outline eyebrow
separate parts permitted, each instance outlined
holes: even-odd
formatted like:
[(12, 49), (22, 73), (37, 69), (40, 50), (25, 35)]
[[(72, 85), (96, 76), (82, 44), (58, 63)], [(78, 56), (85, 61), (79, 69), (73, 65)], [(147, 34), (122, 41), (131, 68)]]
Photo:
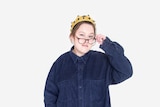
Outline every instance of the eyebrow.
[[(86, 33), (81, 31), (77, 34), (84, 34)], [(89, 35), (93, 35), (94, 37), (94, 33), (90, 33)]]
[[(88, 38), (94, 38), (95, 37), (94, 33), (90, 33), (89, 35), (88, 33)], [(84, 38), (86, 36), (85, 32), (81, 31), (79, 31), (78, 34), (83, 34)]]

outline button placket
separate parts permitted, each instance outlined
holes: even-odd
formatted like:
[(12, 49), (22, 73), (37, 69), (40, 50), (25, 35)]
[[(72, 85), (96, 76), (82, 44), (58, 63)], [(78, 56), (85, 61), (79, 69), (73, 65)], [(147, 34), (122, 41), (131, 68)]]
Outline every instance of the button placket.
[(83, 69), (84, 65), (81, 59), (79, 62), (78, 60), (78, 95), (79, 103), (80, 107), (84, 106), (83, 105)]

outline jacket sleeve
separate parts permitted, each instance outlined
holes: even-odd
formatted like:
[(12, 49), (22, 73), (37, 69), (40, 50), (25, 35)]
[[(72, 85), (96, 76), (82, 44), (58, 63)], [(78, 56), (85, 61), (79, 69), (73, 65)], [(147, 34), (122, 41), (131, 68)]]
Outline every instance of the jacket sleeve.
[(131, 77), (133, 73), (132, 66), (130, 62), (126, 56), (124, 54), (124, 50), (122, 46), (116, 42), (111, 41), (108, 37), (104, 40), (104, 41), (102, 45), (100, 45), (100, 47), (103, 51), (104, 50), (108, 57), (109, 61), (111, 65), (111, 67), (110, 71), (111, 71), (109, 76), (110, 84), (116, 84), (121, 82)]
[(54, 78), (55, 80), (54, 75), (55, 71), (55, 67), (54, 64), (51, 68), (51, 69), (46, 80), (45, 88), (44, 93), (44, 101), (45, 107), (57, 107), (56, 104), (58, 93), (58, 88), (55, 83)]

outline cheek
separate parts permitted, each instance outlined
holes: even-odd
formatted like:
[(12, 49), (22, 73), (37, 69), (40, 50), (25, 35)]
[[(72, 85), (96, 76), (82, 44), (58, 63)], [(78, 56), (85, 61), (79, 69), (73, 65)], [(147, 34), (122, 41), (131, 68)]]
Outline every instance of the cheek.
[(93, 46), (94, 45), (89, 45), (88, 49), (89, 48), (90, 50)]

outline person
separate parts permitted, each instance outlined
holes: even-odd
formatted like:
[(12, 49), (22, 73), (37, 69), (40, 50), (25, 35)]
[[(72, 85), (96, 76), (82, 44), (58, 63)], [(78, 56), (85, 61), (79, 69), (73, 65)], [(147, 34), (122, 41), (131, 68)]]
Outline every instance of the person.
[[(76, 19), (71, 24), (70, 35), (69, 37), (73, 45), (69, 51), (64, 53), (58, 57), (51, 67), (46, 80), (44, 91), (44, 103), (45, 107), (111, 107), (110, 94), (109, 89), (109, 85), (117, 84), (122, 82), (126, 80), (132, 76), (133, 72), (131, 63), (128, 58), (124, 54), (124, 50), (122, 46), (118, 43), (112, 40), (107, 36), (100, 34), (96, 34), (96, 25), (94, 20), (88, 15), (84, 15), (80, 16), (78, 15)], [(100, 48), (104, 51), (101, 52), (97, 50), (93, 50), (92, 47), (96, 44), (94, 43), (98, 43)]]

